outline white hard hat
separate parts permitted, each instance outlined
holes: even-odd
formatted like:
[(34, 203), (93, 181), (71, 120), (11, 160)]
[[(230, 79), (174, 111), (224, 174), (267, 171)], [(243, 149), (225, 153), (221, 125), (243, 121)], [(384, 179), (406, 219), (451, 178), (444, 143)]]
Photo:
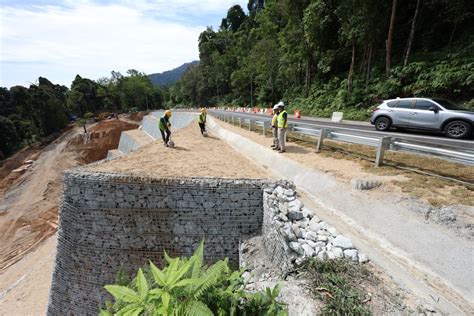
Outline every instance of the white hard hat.
[(277, 107), (284, 107), (285, 106), (284, 102), (280, 101), (277, 105)]
[(273, 106), (273, 110), (279, 109), (278, 108), (278, 104), (276, 104)]

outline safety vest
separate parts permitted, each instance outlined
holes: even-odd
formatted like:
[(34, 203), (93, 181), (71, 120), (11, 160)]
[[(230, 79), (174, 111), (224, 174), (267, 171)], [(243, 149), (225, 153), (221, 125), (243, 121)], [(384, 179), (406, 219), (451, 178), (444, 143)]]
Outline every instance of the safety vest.
[[(286, 123), (283, 117), (284, 112), (286, 114), (288, 113), (284, 110), (278, 114), (278, 119), (277, 117), (278, 123), (278, 128), (287, 128), (288, 126), (288, 122), (286, 119)], [(287, 117), (288, 119), (288, 116)]]
[(276, 113), (275, 113), (272, 118), (271, 122), (271, 126), (273, 127), (277, 127), (278, 114)]
[[(168, 130), (171, 125), (168, 118), (164, 115), (160, 118), (159, 123), (159, 129), (163, 131)], [(165, 129), (165, 125), (166, 123), (166, 127)]]
[(206, 115), (208, 114), (204, 113), (201, 113), (199, 116), (199, 123), (205, 123), (206, 121)]

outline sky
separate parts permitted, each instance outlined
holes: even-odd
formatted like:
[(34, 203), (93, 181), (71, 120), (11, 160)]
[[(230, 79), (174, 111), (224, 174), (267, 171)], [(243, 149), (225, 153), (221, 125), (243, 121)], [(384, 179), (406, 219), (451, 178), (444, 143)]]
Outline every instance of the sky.
[(113, 0), (0, 0), (0, 86), (8, 88), (17, 85), (28, 86), (37, 82), (39, 76), (45, 77), (56, 84), (62, 84), (69, 87), (76, 74), (95, 80), (101, 77), (109, 77), (112, 70), (125, 74), (128, 69), (134, 69), (150, 74), (172, 69), (184, 63), (200, 59), (197, 44), (199, 34), (209, 25), (216, 29), (229, 8), (235, 4), (240, 4), (245, 11), (248, 0)]

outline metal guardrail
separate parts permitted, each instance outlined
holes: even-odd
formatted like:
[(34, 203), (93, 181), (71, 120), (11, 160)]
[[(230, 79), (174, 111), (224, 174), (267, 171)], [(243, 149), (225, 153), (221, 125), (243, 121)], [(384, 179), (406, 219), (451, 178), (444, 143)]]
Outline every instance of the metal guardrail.
[[(377, 137), (357, 135), (346, 132), (341, 132), (333, 128), (319, 128), (307, 123), (296, 123), (292, 122), (287, 125), (289, 130), (300, 134), (319, 137), (315, 148), (318, 153), (321, 149), (325, 139), (329, 139), (348, 143), (364, 145), (377, 148), (377, 152), (375, 165), (380, 166), (383, 162), (384, 156), (386, 151), (392, 151), (403, 152), (426, 156), (430, 156), (467, 165), (474, 165), (474, 151), (470, 150), (466, 150), (462, 151), (448, 148), (434, 147), (427, 143), (416, 142), (389, 136)], [(266, 130), (270, 129), (270, 124), (271, 118), (267, 118), (263, 117), (258, 119), (248, 118), (238, 113), (210, 113), (220, 120), (235, 124), (238, 122), (241, 128), (243, 124), (248, 125), (249, 130), (255, 130), (257, 126), (261, 127), (263, 135), (266, 135)]]

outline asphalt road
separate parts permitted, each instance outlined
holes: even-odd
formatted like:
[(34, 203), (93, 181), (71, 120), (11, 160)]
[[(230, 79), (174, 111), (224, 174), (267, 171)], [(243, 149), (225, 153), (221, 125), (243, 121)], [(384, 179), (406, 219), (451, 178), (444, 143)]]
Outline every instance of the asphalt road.
[[(425, 132), (407, 131), (400, 131), (380, 132), (375, 130), (374, 126), (367, 122), (350, 122), (336, 123), (323, 119), (304, 117), (297, 119), (289, 117), (289, 123), (304, 123), (314, 127), (324, 127), (336, 130), (350, 132), (351, 134), (374, 137), (390, 136), (431, 145), (437, 145), (444, 148), (453, 149), (474, 150), (474, 139), (466, 139), (460, 140), (447, 138), (443, 135), (434, 133), (430, 134)], [(208, 113), (224, 113), (239, 116), (246, 116), (262, 120), (269, 120), (271, 119), (270, 115), (240, 112), (233, 112), (218, 110), (213, 110)]]

